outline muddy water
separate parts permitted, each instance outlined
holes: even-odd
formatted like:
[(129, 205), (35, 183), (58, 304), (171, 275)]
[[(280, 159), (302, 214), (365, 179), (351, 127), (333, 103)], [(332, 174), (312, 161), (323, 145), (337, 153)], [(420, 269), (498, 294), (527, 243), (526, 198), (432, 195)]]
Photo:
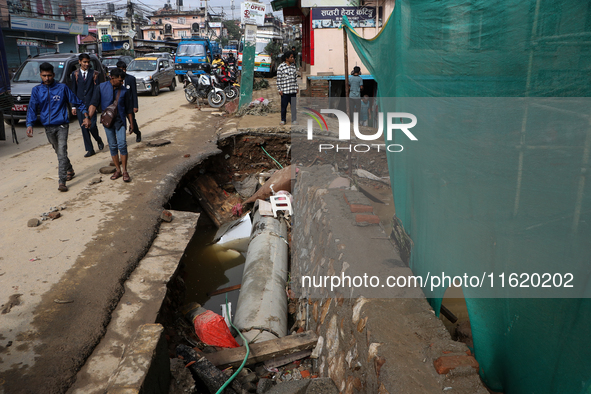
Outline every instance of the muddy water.
[[(199, 303), (208, 309), (221, 315), (221, 307), (225, 302), (225, 294), (210, 296), (208, 295), (215, 290), (227, 288), (241, 283), (245, 259), (241, 253), (231, 249), (225, 249), (215, 245), (209, 245), (215, 235), (217, 228), (210, 224), (199, 226), (192, 240), (188, 245), (182, 260), (185, 265), (186, 303), (195, 302)], [(239, 289), (227, 293), (233, 315), (238, 301)]]

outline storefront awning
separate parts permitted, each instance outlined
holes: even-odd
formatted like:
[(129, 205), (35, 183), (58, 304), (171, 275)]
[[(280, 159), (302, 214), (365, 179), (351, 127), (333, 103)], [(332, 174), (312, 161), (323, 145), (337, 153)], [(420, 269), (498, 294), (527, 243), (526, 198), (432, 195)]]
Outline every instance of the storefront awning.
[(283, 9), (284, 8), (292, 7), (296, 7), (298, 2), (296, 1), (298, 0), (274, 0), (276, 1), (271, 1), (271, 4), (273, 11), (279, 11)]

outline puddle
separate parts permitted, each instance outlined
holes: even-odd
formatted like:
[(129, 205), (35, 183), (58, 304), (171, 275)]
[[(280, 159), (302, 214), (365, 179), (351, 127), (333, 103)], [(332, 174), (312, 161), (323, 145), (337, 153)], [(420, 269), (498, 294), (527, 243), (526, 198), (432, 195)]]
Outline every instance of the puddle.
[[(208, 309), (221, 315), (221, 307), (225, 302), (225, 294), (210, 296), (210, 292), (241, 284), (245, 259), (243, 255), (235, 250), (222, 248), (216, 245), (209, 245), (217, 231), (216, 227), (202, 215), (194, 237), (189, 244), (181, 261), (185, 268), (186, 303), (196, 302)], [(232, 316), (238, 300), (239, 290), (234, 290), (227, 293), (229, 301), (232, 305)]]

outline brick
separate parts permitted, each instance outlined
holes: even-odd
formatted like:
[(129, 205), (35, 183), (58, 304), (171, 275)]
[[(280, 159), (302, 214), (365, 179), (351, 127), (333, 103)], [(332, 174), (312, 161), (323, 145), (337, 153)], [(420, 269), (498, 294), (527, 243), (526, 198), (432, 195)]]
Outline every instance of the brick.
[(379, 224), (380, 220), (378, 216), (371, 214), (356, 214), (355, 217), (355, 222), (358, 223)]
[(310, 377), (311, 375), (309, 371), (308, 370), (304, 370), (300, 372), (302, 373), (301, 374), (302, 378), (306, 379)]
[(471, 356), (465, 355), (456, 355), (452, 356), (442, 356), (434, 361), (434, 366), (436, 370), (439, 374), (447, 374), (453, 369), (464, 366), (468, 366), (473, 368), (479, 371), (479, 365), (475, 358)]
[(352, 213), (356, 213), (373, 212), (373, 207), (371, 206), (359, 204), (351, 204), (350, 207), (350, 209)]

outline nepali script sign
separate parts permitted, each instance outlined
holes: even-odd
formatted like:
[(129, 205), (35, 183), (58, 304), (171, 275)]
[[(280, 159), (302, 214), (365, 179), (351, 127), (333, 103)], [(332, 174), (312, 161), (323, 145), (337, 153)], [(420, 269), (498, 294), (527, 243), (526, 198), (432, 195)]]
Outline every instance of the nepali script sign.
[(312, 26), (314, 29), (329, 28), (340, 28), (342, 23), (343, 16), (346, 15), (353, 27), (376, 27), (376, 7), (318, 7), (316, 8), (312, 8)]
[(241, 2), (241, 23), (260, 26), (264, 26), (264, 19), (266, 11), (267, 6), (265, 4), (256, 2)]

